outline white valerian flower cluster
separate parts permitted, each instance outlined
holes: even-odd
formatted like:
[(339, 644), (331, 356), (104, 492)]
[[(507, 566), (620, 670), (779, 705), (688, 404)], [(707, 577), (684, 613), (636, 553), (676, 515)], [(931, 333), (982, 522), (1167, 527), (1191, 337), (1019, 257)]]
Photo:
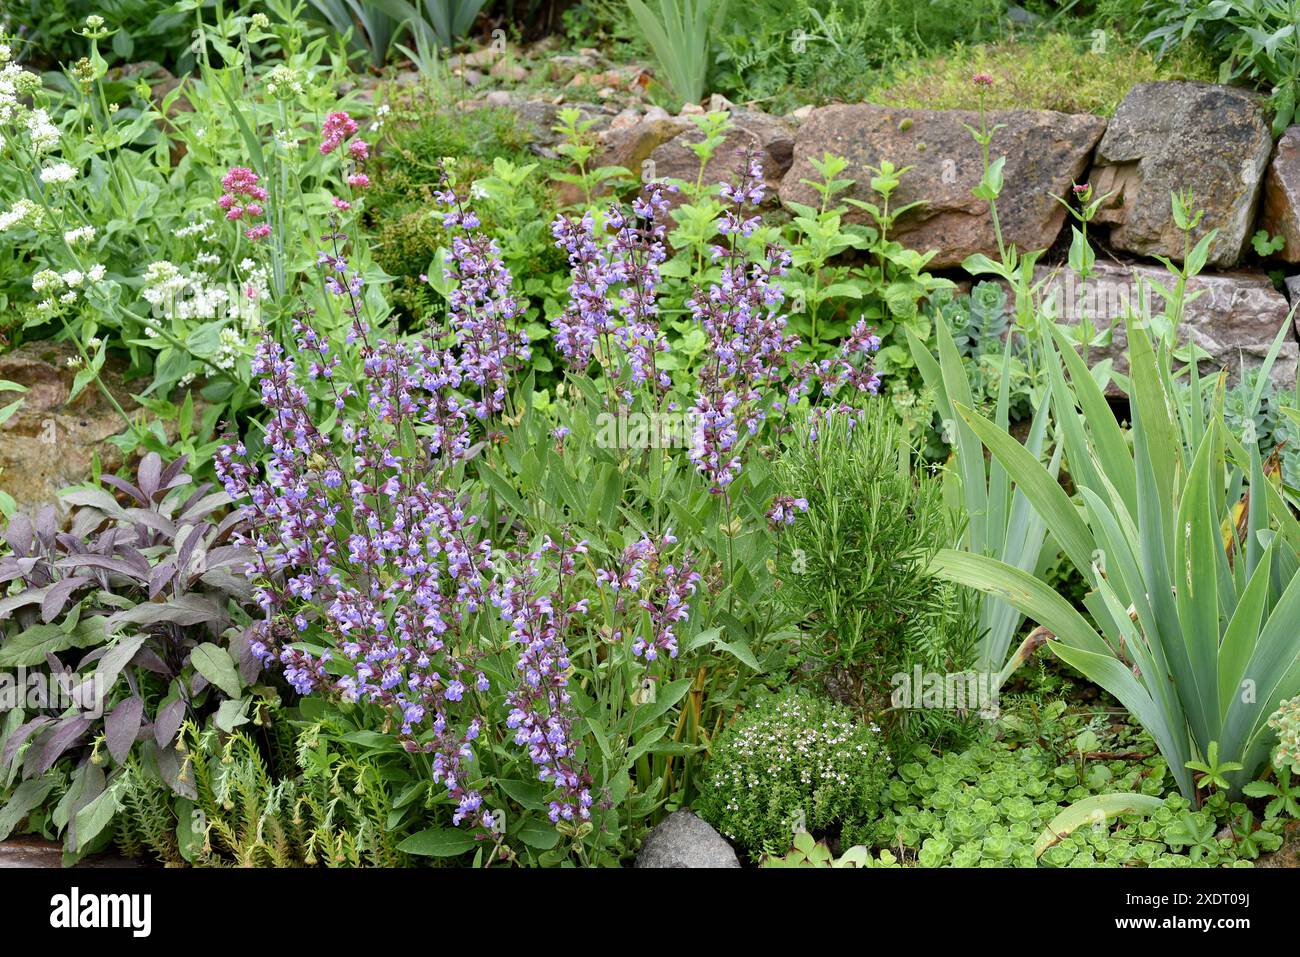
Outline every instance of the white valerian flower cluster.
[(58, 145), (60, 136), (59, 131), (52, 123), (46, 109), (33, 109), (28, 116), (26, 123), (29, 137), (33, 150), (38, 154), (48, 153)]
[(244, 277), (239, 296), (232, 312), (233, 323), (220, 331), (221, 348), (214, 361), (217, 366), (225, 370), (233, 370), (240, 356), (251, 354), (253, 342), (261, 328), (261, 303), (269, 297), (269, 279), (266, 268), (247, 258), (240, 262), (240, 270)]
[(51, 313), (58, 309), (58, 305), (70, 305), (76, 302), (80, 291), (103, 280), (107, 271), (102, 264), (97, 264), (84, 272), (77, 269), (68, 270), (61, 274), (55, 270), (47, 268), (40, 270), (34, 274), (31, 281), (34, 292), (45, 295), (44, 299), (38, 303), (37, 310), (42, 313)]
[(87, 225), (64, 232), (64, 241), (69, 245), (75, 245), (83, 242), (87, 243), (93, 240), (96, 234), (95, 226)]
[(22, 224), (38, 225), (42, 217), (42, 209), (31, 201), (26, 199), (18, 199), (9, 210), (0, 214), (0, 233)]
[(301, 72), (282, 64), (272, 69), (267, 76), (267, 91), (269, 95), (283, 99), (289, 99), (304, 94), (303, 76)]
[(177, 229), (174, 234), (178, 238), (186, 238), (199, 237), (202, 241), (209, 242), (214, 238), (213, 229), (214, 224), (211, 218), (205, 217), (192, 223)]
[(8, 44), (0, 44), (0, 124), (8, 123), (22, 110), (22, 98), (31, 95), (41, 83), (37, 75), (24, 70), (17, 64), (12, 61), (12, 51)]
[(44, 168), (39, 175), (41, 182), (48, 184), (62, 184), (70, 182), (77, 177), (77, 170), (65, 161)]
[[(184, 270), (169, 261), (155, 261), (146, 269), (141, 294), (153, 307), (155, 318), (190, 320), (225, 320), (229, 322), (219, 333), (220, 349), (211, 359), (218, 368), (233, 370), (240, 357), (251, 353), (251, 340), (260, 328), (262, 303), (269, 295), (269, 279), (266, 268), (246, 258), (239, 266), (244, 279), (236, 286), (214, 281), (199, 269)], [(212, 257), (200, 253), (195, 259), (199, 267), (216, 264)], [(145, 335), (154, 339), (159, 334), (152, 327), (145, 327)]]

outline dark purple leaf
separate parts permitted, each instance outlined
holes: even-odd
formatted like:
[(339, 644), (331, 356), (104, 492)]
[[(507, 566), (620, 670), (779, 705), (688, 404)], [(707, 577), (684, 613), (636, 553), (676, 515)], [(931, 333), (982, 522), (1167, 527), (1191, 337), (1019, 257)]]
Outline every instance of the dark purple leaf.
[(100, 661), (96, 673), (105, 695), (111, 690), (122, 670), (131, 660), (144, 642), (146, 637), (142, 634), (122, 638), (106, 652)]
[(192, 499), (186, 503), (178, 515), (178, 521), (196, 522), (208, 517), (213, 512), (231, 502), (229, 495), (224, 492), (216, 492), (196, 500)]
[(165, 622), (186, 626), (217, 623), (225, 620), (225, 614), (212, 600), (197, 594), (188, 594), (162, 602), (146, 602), (111, 616), (108, 626), (110, 633), (127, 624), (151, 625)]
[(224, 568), (217, 568), (206, 572), (199, 578), (203, 583), (218, 591), (245, 601), (251, 601), (254, 595), (254, 589), (252, 583), (243, 575), (235, 574)]
[(59, 530), (57, 510), (54, 505), (46, 505), (39, 510), (36, 520), (36, 535), (47, 546), (52, 545)]
[(183, 583), (187, 583), (190, 577), (189, 572), (191, 561), (197, 546), (201, 545), (203, 536), (203, 528), (199, 526), (182, 526), (178, 536), (177, 548), (176, 567)]
[(101, 482), (119, 490), (126, 494), (136, 501), (140, 505), (147, 505), (148, 503), (142, 492), (135, 486), (124, 480), (112, 475), (102, 475)]
[(77, 838), (76, 817), (79, 811), (88, 805), (105, 790), (105, 775), (99, 767), (88, 761), (82, 763), (77, 772), (77, 780), (73, 782), (77, 790), (76, 797), (71, 806), (68, 817), (67, 840), (69, 848), (77, 848)]
[(171, 584), (175, 576), (175, 555), (160, 563), (151, 570), (148, 586), (148, 598), (152, 601)]
[(16, 610), (29, 605), (42, 603), (51, 586), (37, 588), (31, 588), (12, 596), (0, 600), (0, 620), (7, 618)]
[(4, 534), (5, 539), (14, 553), (21, 557), (27, 555), (31, 548), (34, 536), (33, 526), (28, 518), (22, 514), (16, 514), (8, 525)]
[(64, 579), (50, 586), (47, 590), (41, 602), (41, 615), (44, 622), (48, 623), (61, 614), (72, 596), (76, 591), (94, 584), (94, 579), (84, 576), (78, 576)]
[(212, 549), (208, 552), (205, 567), (209, 570), (231, 566), (242, 574), (245, 566), (253, 562), (256, 556), (254, 550), (239, 546), (220, 546)]
[(188, 455), (181, 455), (170, 463), (163, 471), (160, 478), (160, 488), (170, 489), (192, 481), (190, 477), (182, 473), (188, 459)]
[(246, 522), (248, 516), (243, 508), (237, 508), (222, 519), (217, 528), (216, 532), (211, 538), (209, 542), (210, 547), (223, 540), (235, 529)]
[(167, 703), (159, 710), (154, 722), (153, 728), (155, 740), (160, 748), (169, 749), (172, 742), (184, 719), (186, 712), (185, 701), (179, 697)]
[(147, 579), (151, 566), (149, 559), (131, 545), (127, 543), (114, 543), (114, 554), (138, 568), (138, 576), (142, 582)]
[(93, 719), (78, 715), (66, 719), (47, 737), (43, 736), (43, 746), (37, 770), (37, 774), (43, 774), (51, 768), (63, 754), (79, 740), (93, 724)]
[(231, 641), (231, 649), (235, 656), (239, 673), (245, 684), (250, 686), (254, 684), (261, 672), (263, 667), (262, 661), (253, 653), (249, 632), (246, 630)]
[(112, 494), (101, 488), (90, 486), (84, 486), (67, 491), (60, 496), (62, 501), (71, 506), (81, 507), (77, 517), (85, 516), (85, 521), (92, 521), (97, 525), (102, 523), (102, 518), (85, 509), (96, 509), (116, 518), (123, 518), (123, 509)]
[(160, 675), (171, 676), (174, 672), (147, 644), (139, 650), (133, 660), (135, 666)]
[(125, 513), (130, 520), (162, 534), (170, 539), (175, 537), (178, 527), (169, 519), (154, 510), (145, 508), (128, 508)]
[(55, 562), (55, 567), (61, 569), (91, 567), (106, 570), (142, 583), (146, 582), (149, 570), (147, 560), (143, 569), (134, 562), (126, 558), (93, 554), (82, 554), (61, 558)]
[(6, 767), (12, 762), (18, 751), (28, 739), (42, 728), (54, 722), (54, 718), (47, 716), (39, 716), (17, 727), (6, 743), (3, 752), (0, 756), (0, 762)]
[(105, 719), (105, 734), (108, 751), (119, 765), (124, 763), (135, 741), (140, 728), (143, 711), (143, 701), (137, 697), (130, 697), (119, 703)]
[(161, 458), (157, 452), (149, 452), (142, 460), (139, 466), (137, 478), (139, 488), (146, 501), (153, 501), (155, 494), (159, 490), (162, 468)]

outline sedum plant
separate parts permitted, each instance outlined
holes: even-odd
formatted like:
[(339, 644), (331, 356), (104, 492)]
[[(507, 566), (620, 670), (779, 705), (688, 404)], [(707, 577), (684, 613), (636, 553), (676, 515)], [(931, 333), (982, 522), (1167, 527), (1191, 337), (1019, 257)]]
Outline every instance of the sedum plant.
[(1281, 771), (1288, 771), (1300, 778), (1300, 695), (1284, 701), (1269, 720), (1269, 726), (1277, 733), (1278, 743), (1272, 759), (1274, 767)]
[[(1202, 784), (1225, 785), (1234, 796), (1257, 775), (1273, 744), (1267, 721), (1274, 702), (1300, 691), (1300, 635), (1294, 624), (1300, 614), (1300, 527), (1265, 468), (1257, 447), (1244, 448), (1222, 423), (1222, 378), (1209, 416), (1203, 413), (1200, 375), (1192, 366), (1190, 401), (1180, 401), (1168, 348), (1162, 343), (1157, 350), (1143, 320), (1128, 317), (1132, 435), (1126, 437), (1101, 388), (1059, 328), (1048, 328), (1060, 351), (1043, 339), (1052, 406), (1082, 507), (1076, 505), (1037, 458), (993, 422), (959, 405), (957, 410), (1028, 499), (1091, 589), (1085, 601), (1092, 622), (1031, 573), (987, 555), (946, 550), (936, 562), (939, 573), (1005, 600), (1052, 632), (1050, 646), (1056, 655), (1118, 698), (1155, 739), (1185, 797), (1198, 799)], [(1280, 349), (1285, 328), (1274, 344), (1265, 371)]]
[(805, 830), (794, 835), (792, 847), (784, 856), (766, 856), (759, 866), (767, 868), (848, 868), (895, 867), (900, 866), (890, 850), (882, 850), (877, 860), (873, 859), (869, 848), (864, 845), (856, 845), (847, 849), (838, 858), (825, 842), (818, 842)]
[(71, 766), (64, 813), (58, 825), (70, 851), (84, 850), (103, 831), (117, 809), (116, 777), (133, 757), (147, 763), (155, 777), (178, 795), (189, 790), (174, 743), (183, 720), (213, 721), (226, 730), (247, 722), (258, 697), (276, 698), (271, 688), (250, 689), (260, 669), (240, 636), (252, 589), (239, 573), (250, 555), (230, 542), (238, 516), (217, 517), (229, 498), (205, 485), (192, 490), (183, 457), (165, 467), (152, 452), (140, 464), (135, 484), (110, 475), (101, 480), (128, 500), (125, 506), (103, 487), (84, 487), (64, 492), (63, 501), (73, 507), (68, 531), (59, 530), (54, 505), (42, 510), (34, 523), (19, 514), (4, 531), (11, 553), (0, 559), (0, 580), (10, 591), (0, 602), (0, 668), (17, 670), (29, 689), (35, 676), (48, 691), (37, 699), (26, 693), (1, 730), (0, 775), (24, 782), (22, 800), (52, 785), (51, 769), (61, 761)]

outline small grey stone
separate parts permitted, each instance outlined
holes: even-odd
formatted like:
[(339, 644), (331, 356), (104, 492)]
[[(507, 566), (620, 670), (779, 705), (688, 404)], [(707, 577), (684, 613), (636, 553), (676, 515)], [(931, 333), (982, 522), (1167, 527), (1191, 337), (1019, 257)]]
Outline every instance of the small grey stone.
[(740, 864), (732, 847), (715, 829), (688, 810), (680, 810), (673, 813), (649, 833), (637, 855), (635, 866), (639, 868), (739, 868)]

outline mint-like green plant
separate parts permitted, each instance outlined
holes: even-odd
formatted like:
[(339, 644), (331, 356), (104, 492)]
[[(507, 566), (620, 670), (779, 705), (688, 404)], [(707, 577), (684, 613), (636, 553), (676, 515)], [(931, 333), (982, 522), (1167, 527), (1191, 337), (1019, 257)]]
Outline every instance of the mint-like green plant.
[(1292, 818), (1300, 818), (1300, 781), (1292, 782), (1292, 771), (1289, 765), (1277, 768), (1276, 782), (1258, 781), (1248, 784), (1243, 790), (1246, 796), (1270, 799), (1265, 809), (1265, 820), (1271, 820), (1279, 817), (1284, 813)]

